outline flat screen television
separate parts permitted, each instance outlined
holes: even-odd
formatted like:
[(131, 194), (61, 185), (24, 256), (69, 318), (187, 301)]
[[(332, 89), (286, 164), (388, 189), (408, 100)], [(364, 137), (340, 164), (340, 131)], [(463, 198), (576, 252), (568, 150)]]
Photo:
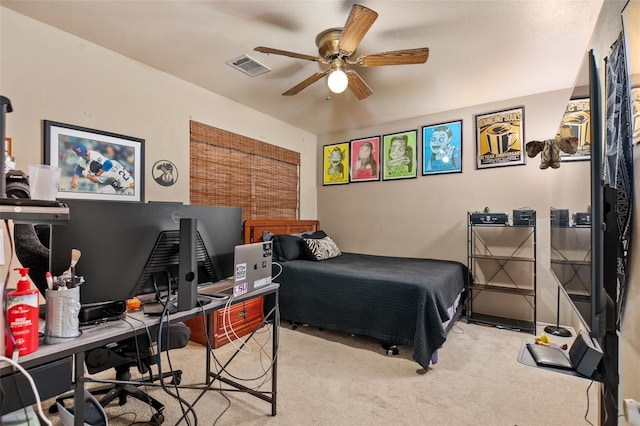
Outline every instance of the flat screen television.
[[(588, 96), (590, 103), (590, 137), (591, 145), (589, 179), (584, 185), (589, 191), (590, 214), (587, 220), (578, 223), (573, 214), (561, 208), (552, 208), (550, 233), (551, 241), (551, 272), (556, 278), (559, 285), (559, 289), (578, 315), (584, 328), (595, 338), (602, 338), (606, 332), (606, 312), (608, 300), (605, 285), (605, 271), (609, 280), (611, 271), (615, 272), (615, 256), (605, 256), (604, 246), (605, 240), (613, 238), (615, 233), (614, 227), (605, 225), (615, 212), (609, 206), (612, 190), (604, 185), (604, 149), (602, 135), (601, 91), (598, 73), (595, 50), (590, 50), (587, 55), (585, 64), (588, 68)], [(573, 255), (565, 255), (570, 251)]]
[(591, 126), (592, 138), (591, 161), (591, 200), (592, 216), (591, 220), (592, 278), (592, 294), (590, 328), (590, 335), (595, 338), (600, 339), (605, 335), (606, 329), (607, 292), (605, 288), (604, 273), (607, 262), (615, 261), (615, 255), (605, 257), (604, 249), (605, 231), (611, 236), (613, 230), (605, 227), (605, 212), (614, 213), (610, 207), (605, 207), (605, 193), (606, 189), (604, 183), (604, 145), (602, 137), (602, 113), (601, 108), (602, 98), (595, 51), (589, 50), (589, 81), (591, 108)]
[(242, 221), (241, 208), (185, 205), (180, 203), (162, 202), (140, 203), (73, 199), (64, 201), (69, 207), (70, 219), (67, 225), (53, 226), (51, 233), (50, 269), (53, 275), (62, 274), (70, 265), (71, 251), (74, 247), (82, 252), (76, 267), (76, 275), (84, 277), (85, 281), (80, 287), (81, 303), (86, 304), (114, 301), (123, 301), (131, 297), (155, 291), (153, 279), (166, 287), (167, 274), (173, 274), (172, 270), (162, 270), (161, 262), (174, 268), (177, 276), (178, 258), (178, 234), (181, 218), (197, 218), (198, 282), (214, 282), (233, 275), (233, 257), (234, 247), (242, 242)]

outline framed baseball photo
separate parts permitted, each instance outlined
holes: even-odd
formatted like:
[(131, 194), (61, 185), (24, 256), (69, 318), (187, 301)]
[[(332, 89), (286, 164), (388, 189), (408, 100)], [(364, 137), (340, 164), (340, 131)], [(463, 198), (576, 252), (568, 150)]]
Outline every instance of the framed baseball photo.
[(144, 201), (144, 140), (137, 138), (67, 124), (44, 120), (44, 129), (45, 163), (61, 169), (57, 198), (62, 199), (86, 199), (132, 201)]
[(383, 160), (383, 180), (393, 180), (411, 178), (417, 177), (417, 130), (403, 132), (385, 135), (383, 138), (383, 148), (382, 152)]
[(328, 185), (345, 184), (349, 183), (349, 142), (323, 146), (323, 185)]
[(351, 165), (350, 182), (379, 181), (380, 177), (379, 152), (380, 152), (380, 136), (354, 140), (350, 142)]
[(443, 123), (422, 127), (423, 134), (422, 143), (423, 147), (422, 154), (422, 175), (427, 175), (447, 173), (462, 173), (462, 120), (459, 120), (451, 122)]

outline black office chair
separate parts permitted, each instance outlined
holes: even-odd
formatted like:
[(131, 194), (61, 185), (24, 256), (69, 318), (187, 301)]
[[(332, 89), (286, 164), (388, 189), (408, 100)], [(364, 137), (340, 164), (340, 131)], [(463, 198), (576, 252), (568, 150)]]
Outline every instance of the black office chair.
[[(139, 388), (141, 386), (167, 379), (172, 384), (180, 384), (182, 371), (178, 370), (165, 372), (160, 375), (151, 373), (151, 366), (156, 363), (157, 358), (152, 349), (155, 344), (157, 351), (165, 351), (187, 346), (191, 332), (190, 328), (183, 323), (176, 323), (163, 327), (162, 348), (158, 348), (155, 341), (151, 342), (145, 333), (129, 339), (89, 351), (85, 354), (85, 364), (90, 374), (95, 374), (115, 367), (116, 374), (115, 381), (136, 382), (127, 384), (117, 383), (87, 389), (91, 394), (95, 396), (101, 406), (105, 407), (112, 402), (117, 399), (120, 406), (126, 404), (128, 396), (137, 399), (147, 404), (156, 411), (148, 422), (153, 425), (161, 425), (164, 420), (164, 404)], [(131, 381), (131, 367), (137, 367), (139, 372), (144, 375), (150, 375)], [(74, 397), (68, 394), (57, 398), (56, 402), (64, 408), (64, 401)], [(50, 412), (56, 410), (58, 406), (51, 406)], [(153, 340), (157, 336), (152, 336)]]

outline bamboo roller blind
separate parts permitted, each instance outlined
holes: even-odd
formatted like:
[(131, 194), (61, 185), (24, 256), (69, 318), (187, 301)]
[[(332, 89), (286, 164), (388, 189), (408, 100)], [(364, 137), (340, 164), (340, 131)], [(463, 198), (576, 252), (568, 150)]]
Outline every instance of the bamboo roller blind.
[(300, 157), (299, 153), (194, 121), (190, 121), (190, 203), (196, 205), (208, 205), (242, 207), (242, 220), (255, 219), (297, 219), (299, 202), (299, 173)]

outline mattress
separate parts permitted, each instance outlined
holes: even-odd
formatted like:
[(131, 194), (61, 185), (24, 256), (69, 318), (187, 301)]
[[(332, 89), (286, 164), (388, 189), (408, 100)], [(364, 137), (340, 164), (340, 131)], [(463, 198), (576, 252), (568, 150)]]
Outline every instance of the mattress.
[(294, 260), (281, 263), (283, 270), (273, 281), (280, 283), (279, 300), (280, 315), (282, 319), (337, 331), (372, 337), (384, 343), (412, 346), (412, 358), (426, 369), (434, 353), (446, 340), (446, 329), (460, 300), (469, 278), (467, 267), (459, 262), (444, 260), (392, 257), (350, 253), (344, 253), (340, 256), (322, 261)]

